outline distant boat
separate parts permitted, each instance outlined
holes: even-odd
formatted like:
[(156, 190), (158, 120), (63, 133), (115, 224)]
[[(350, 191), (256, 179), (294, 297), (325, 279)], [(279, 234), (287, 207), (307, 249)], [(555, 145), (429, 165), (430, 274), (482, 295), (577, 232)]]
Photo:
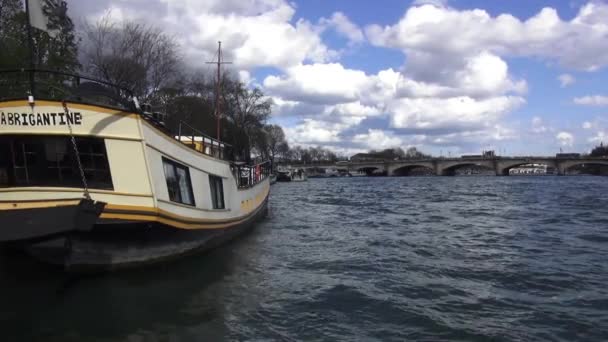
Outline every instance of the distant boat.
[(300, 182), (307, 181), (307, 177), (306, 172), (304, 169), (299, 168), (297, 169), (291, 170), (291, 180), (294, 182)]
[(301, 168), (283, 168), (279, 167), (277, 170), (277, 182), (298, 182), (307, 181), (308, 178), (305, 170)]
[(277, 170), (276, 175), (276, 181), (279, 182), (289, 182), (293, 179), (291, 179), (291, 174), (290, 170), (284, 169), (283, 169), (279, 167)]

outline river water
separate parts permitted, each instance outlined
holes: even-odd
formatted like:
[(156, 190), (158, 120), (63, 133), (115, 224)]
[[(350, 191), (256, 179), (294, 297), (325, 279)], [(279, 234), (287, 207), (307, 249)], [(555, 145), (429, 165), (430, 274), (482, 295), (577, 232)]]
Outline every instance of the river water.
[(0, 263), (0, 327), (3, 341), (225, 341), (236, 340), (275, 341), (402, 341), (406, 340), (519, 341), (593, 341), (608, 340), (608, 177), (546, 177), (433, 177), (316, 179), (303, 183), (279, 183), (272, 187), (270, 216), (251, 233), (233, 243), (209, 253), (158, 266), (87, 278), (69, 278), (24, 257), (4, 256)]

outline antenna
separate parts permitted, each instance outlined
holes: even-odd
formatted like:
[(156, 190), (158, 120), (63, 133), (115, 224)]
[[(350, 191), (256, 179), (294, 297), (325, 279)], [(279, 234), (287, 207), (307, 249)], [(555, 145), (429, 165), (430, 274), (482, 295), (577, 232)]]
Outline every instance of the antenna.
[(217, 140), (219, 141), (221, 137), (220, 134), (221, 109), (220, 107), (221, 95), (221, 64), (233, 64), (230, 62), (225, 62), (222, 60), (221, 41), (218, 41), (217, 61), (207, 62), (205, 63), (210, 64), (217, 64), (217, 71), (216, 94), (215, 108), (214, 110), (217, 122)]

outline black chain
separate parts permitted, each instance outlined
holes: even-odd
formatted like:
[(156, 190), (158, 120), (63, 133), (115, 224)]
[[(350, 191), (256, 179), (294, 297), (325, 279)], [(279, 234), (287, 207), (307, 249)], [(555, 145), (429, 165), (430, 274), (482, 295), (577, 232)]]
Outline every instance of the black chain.
[(67, 118), (69, 116), (69, 112), (67, 104), (64, 100), (62, 103), (66, 117), (66, 119), (70, 134), (70, 138), (80, 173), (81, 178), (84, 189), (84, 197), (89, 200), (92, 200), (89, 193), (88, 186), (84, 170), (81, 161), (76, 141), (70, 122)]

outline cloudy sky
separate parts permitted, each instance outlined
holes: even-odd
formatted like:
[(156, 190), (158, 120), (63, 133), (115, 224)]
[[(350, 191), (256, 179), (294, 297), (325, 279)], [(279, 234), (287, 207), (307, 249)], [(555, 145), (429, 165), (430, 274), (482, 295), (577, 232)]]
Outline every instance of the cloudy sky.
[(376, 148), (415, 146), (425, 152), (455, 155), (493, 149), (502, 154), (555, 154), (558, 150), (584, 152), (603, 141), (608, 142), (608, 2), (573, 0), (518, 0), (514, 1), (484, 0), (332, 0), (68, 0), (72, 16), (78, 21), (96, 19), (108, 13), (113, 20), (140, 20), (162, 28), (180, 43), (184, 61), (194, 68), (209, 68), (204, 62), (212, 58), (219, 39), (223, 42), (225, 59), (234, 62), (229, 68), (252, 86), (260, 86), (275, 102), (272, 121), (284, 126), (290, 144), (324, 146), (346, 154)]

